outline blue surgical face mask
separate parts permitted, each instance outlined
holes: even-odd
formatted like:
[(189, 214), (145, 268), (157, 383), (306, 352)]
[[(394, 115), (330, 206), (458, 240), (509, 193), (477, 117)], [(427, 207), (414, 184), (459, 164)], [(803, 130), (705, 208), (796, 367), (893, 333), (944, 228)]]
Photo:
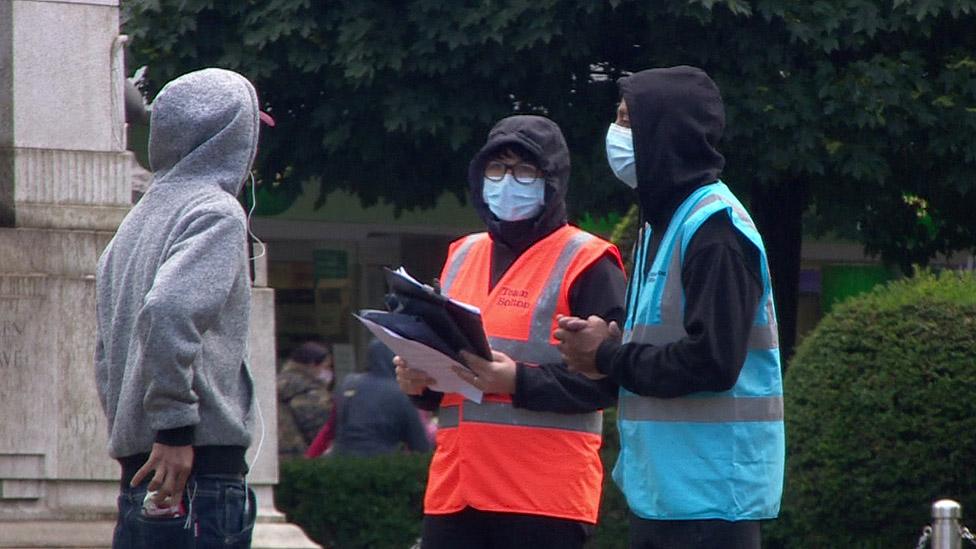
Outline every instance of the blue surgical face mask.
[(632, 189), (637, 188), (637, 182), (634, 147), (631, 129), (612, 123), (609, 128), (606, 138), (606, 151), (609, 164), (616, 177)]
[(541, 212), (544, 206), (545, 180), (538, 178), (527, 184), (517, 182), (511, 174), (506, 173), (501, 181), (493, 181), (486, 178), (483, 181), (483, 198), (492, 213), (503, 221), (518, 221), (533, 218)]

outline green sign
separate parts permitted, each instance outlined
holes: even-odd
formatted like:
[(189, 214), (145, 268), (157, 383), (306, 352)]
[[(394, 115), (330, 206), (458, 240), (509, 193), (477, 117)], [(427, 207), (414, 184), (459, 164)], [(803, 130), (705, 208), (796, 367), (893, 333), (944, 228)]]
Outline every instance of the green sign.
[(894, 278), (892, 272), (880, 265), (826, 265), (821, 268), (822, 282), (821, 302), (824, 313), (829, 312), (834, 305), (846, 299), (869, 291), (878, 285), (888, 282)]
[(348, 255), (346, 251), (340, 250), (334, 250), (322, 249), (313, 251), (314, 276), (316, 280), (325, 279), (344, 279), (348, 278), (349, 269), (348, 264)]

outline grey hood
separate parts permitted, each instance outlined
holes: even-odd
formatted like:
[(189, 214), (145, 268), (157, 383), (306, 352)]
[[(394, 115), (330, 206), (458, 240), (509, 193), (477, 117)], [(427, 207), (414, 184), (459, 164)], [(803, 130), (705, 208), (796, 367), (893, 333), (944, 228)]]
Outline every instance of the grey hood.
[(167, 84), (153, 101), (150, 127), (149, 150), (151, 170), (154, 174), (154, 184), (175, 184), (205, 180), (217, 184), (226, 191), (236, 196), (241, 190), (253, 163), (257, 150), (260, 119), (256, 92), (249, 81), (237, 73), (222, 69), (208, 68), (185, 75)]

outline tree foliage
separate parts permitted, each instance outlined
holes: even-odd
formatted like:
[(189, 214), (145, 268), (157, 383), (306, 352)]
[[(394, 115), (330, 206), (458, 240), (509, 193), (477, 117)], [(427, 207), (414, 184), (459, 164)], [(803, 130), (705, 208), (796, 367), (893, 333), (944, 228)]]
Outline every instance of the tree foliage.
[[(239, 0), (124, 0), (125, 31), (132, 35), (135, 61), (148, 64), (154, 91), (167, 80), (194, 68), (215, 64), (237, 70), (251, 78), (279, 124), (262, 138), (263, 177), (278, 184), (276, 192), (298, 192), (297, 179), (320, 177), (323, 190), (351, 189), (368, 204), (382, 198), (402, 207), (430, 205), (444, 189), (464, 195), (466, 163), (494, 121), (514, 111), (547, 113), (563, 127), (575, 157), (570, 200), (575, 211), (624, 211), (631, 198), (606, 167), (602, 139), (617, 99), (616, 76), (656, 65), (693, 64), (708, 70), (723, 91), (729, 117), (722, 149), (727, 157), (726, 181), (745, 195), (801, 187), (787, 198), (812, 215), (815, 229), (836, 231), (860, 239), (869, 250), (903, 266), (926, 262), (935, 254), (974, 247), (976, 226), (967, 210), (976, 195), (976, 65), (975, 0), (664, 0), (657, 2), (553, 0), (485, 0), (481, 2), (443, 2), (439, 0)], [(777, 217), (767, 215), (766, 231), (776, 230)]]

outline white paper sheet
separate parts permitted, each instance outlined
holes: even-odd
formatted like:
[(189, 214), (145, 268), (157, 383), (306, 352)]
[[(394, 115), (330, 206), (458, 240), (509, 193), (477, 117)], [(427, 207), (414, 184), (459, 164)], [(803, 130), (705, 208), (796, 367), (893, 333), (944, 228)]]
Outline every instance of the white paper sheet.
[(421, 370), (434, 379), (436, 383), (429, 388), (446, 393), (460, 393), (466, 398), (478, 403), (482, 401), (483, 392), (460, 378), (452, 369), (451, 365), (464, 366), (440, 352), (421, 343), (407, 339), (376, 323), (366, 319), (358, 315), (354, 315), (381, 341), (407, 362), (410, 368)]

